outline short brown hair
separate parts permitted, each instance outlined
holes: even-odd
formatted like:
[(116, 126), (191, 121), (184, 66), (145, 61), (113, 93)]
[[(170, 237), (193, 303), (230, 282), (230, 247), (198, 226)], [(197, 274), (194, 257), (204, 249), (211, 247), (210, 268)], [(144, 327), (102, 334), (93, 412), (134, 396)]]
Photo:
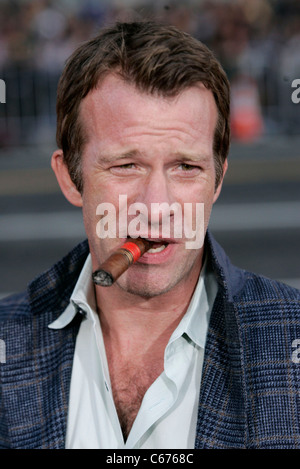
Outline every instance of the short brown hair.
[(126, 81), (133, 84), (141, 91), (166, 97), (172, 97), (184, 90), (200, 82), (213, 93), (218, 111), (218, 118), (214, 138), (214, 154), (216, 173), (216, 187), (221, 180), (223, 164), (228, 155), (230, 138), (229, 114), (230, 110), (230, 95), (229, 82), (223, 69), (210, 50), (202, 43), (188, 34), (171, 25), (164, 25), (153, 22), (134, 22), (130, 23), (118, 23), (111, 27), (105, 28), (94, 38), (82, 44), (71, 56), (67, 62), (59, 82), (57, 98), (57, 143), (62, 152), (72, 180), (80, 192), (84, 189), (81, 174), (81, 156), (85, 140), (84, 130), (79, 118), (79, 109), (82, 99), (108, 74), (112, 72), (117, 73)]

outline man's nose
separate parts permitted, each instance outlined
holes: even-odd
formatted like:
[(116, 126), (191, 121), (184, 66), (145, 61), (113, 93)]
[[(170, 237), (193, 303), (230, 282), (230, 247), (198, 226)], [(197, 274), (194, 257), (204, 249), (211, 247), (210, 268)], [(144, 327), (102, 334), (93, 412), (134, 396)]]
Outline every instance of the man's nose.
[(147, 207), (148, 213), (148, 224), (154, 227), (163, 225), (164, 222), (169, 223), (174, 217), (174, 207), (176, 210), (176, 205), (171, 183), (168, 179), (167, 175), (162, 171), (155, 171), (149, 175), (142, 191), (140, 200)]

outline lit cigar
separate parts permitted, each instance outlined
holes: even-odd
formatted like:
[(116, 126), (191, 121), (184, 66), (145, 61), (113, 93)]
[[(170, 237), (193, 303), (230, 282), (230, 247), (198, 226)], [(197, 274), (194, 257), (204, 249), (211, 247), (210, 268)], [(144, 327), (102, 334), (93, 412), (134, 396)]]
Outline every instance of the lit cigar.
[(130, 239), (122, 245), (122, 246), (109, 256), (109, 258), (92, 274), (94, 283), (101, 286), (111, 286), (123, 273), (147, 251), (151, 248), (152, 243), (145, 239), (140, 238), (134, 239)]

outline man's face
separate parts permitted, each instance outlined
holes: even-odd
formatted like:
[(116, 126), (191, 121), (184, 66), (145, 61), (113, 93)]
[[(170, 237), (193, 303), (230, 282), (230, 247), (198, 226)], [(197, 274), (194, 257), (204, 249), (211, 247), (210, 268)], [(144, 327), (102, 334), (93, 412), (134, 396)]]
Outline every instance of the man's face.
[[(153, 210), (154, 204), (167, 203), (169, 207), (175, 202), (181, 206), (184, 214), (184, 203), (204, 203), (206, 231), (212, 206), (220, 191), (215, 192), (215, 171), (213, 155), (213, 140), (217, 117), (217, 109), (212, 93), (201, 85), (190, 88), (173, 98), (164, 98), (141, 93), (115, 75), (108, 75), (98, 88), (89, 93), (81, 104), (80, 115), (87, 137), (82, 157), (83, 192), (82, 197), (83, 214), (85, 227), (89, 241), (94, 271), (116, 249), (126, 241), (126, 236), (118, 237), (119, 229), (119, 195), (127, 196), (127, 207), (140, 202), (148, 211), (149, 217), (142, 230), (142, 236), (151, 239), (151, 214), (155, 215)], [(171, 229), (171, 237), (163, 240), (165, 248), (154, 253), (147, 253), (118, 279), (116, 287), (129, 292), (146, 297), (158, 295), (186, 282), (195, 282), (201, 269), (202, 249), (186, 249), (186, 241), (185, 237), (173, 238)], [(104, 203), (113, 204), (116, 210), (117, 238), (104, 238), (97, 235), (96, 227), (100, 217), (96, 213), (98, 205)], [(174, 215), (169, 211), (169, 215), (161, 214), (154, 220), (161, 225), (169, 218), (170, 226), (174, 226)], [(131, 214), (127, 219), (128, 223), (135, 217)]]

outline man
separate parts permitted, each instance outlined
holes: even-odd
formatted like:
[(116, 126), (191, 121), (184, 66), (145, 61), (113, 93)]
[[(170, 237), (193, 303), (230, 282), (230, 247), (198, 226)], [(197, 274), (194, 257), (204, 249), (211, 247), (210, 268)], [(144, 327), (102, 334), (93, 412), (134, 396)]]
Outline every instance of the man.
[[(2, 447), (15, 448), (291, 448), (300, 447), (299, 414), (299, 365), (292, 358), (294, 340), (300, 337), (300, 292), (292, 288), (233, 267), (223, 251), (207, 230), (211, 209), (219, 195), (226, 170), (229, 144), (229, 86), (224, 71), (208, 49), (196, 40), (170, 26), (151, 23), (118, 24), (104, 30), (94, 39), (80, 46), (68, 61), (58, 87), (57, 114), (57, 149), (52, 156), (52, 166), (62, 191), (71, 204), (81, 207), (88, 241), (79, 245), (61, 261), (30, 284), (27, 292), (2, 301), (0, 338), (6, 343), (6, 363), (1, 365), (0, 441)], [(168, 222), (175, 229), (175, 213), (160, 208), (204, 205), (203, 229), (206, 234), (205, 243), (187, 250), (187, 236), (151, 236), (152, 220), (147, 219), (141, 231), (134, 233), (153, 242), (152, 248), (136, 262), (110, 287), (96, 286), (91, 275), (105, 259), (126, 241), (127, 234), (113, 237), (100, 236), (97, 227), (104, 215), (98, 208), (111, 204), (115, 209), (117, 229), (121, 224), (119, 195), (126, 196), (127, 204), (152, 209), (159, 230)], [(127, 228), (135, 216), (128, 208)], [(194, 228), (197, 221), (195, 213), (192, 222)]]

